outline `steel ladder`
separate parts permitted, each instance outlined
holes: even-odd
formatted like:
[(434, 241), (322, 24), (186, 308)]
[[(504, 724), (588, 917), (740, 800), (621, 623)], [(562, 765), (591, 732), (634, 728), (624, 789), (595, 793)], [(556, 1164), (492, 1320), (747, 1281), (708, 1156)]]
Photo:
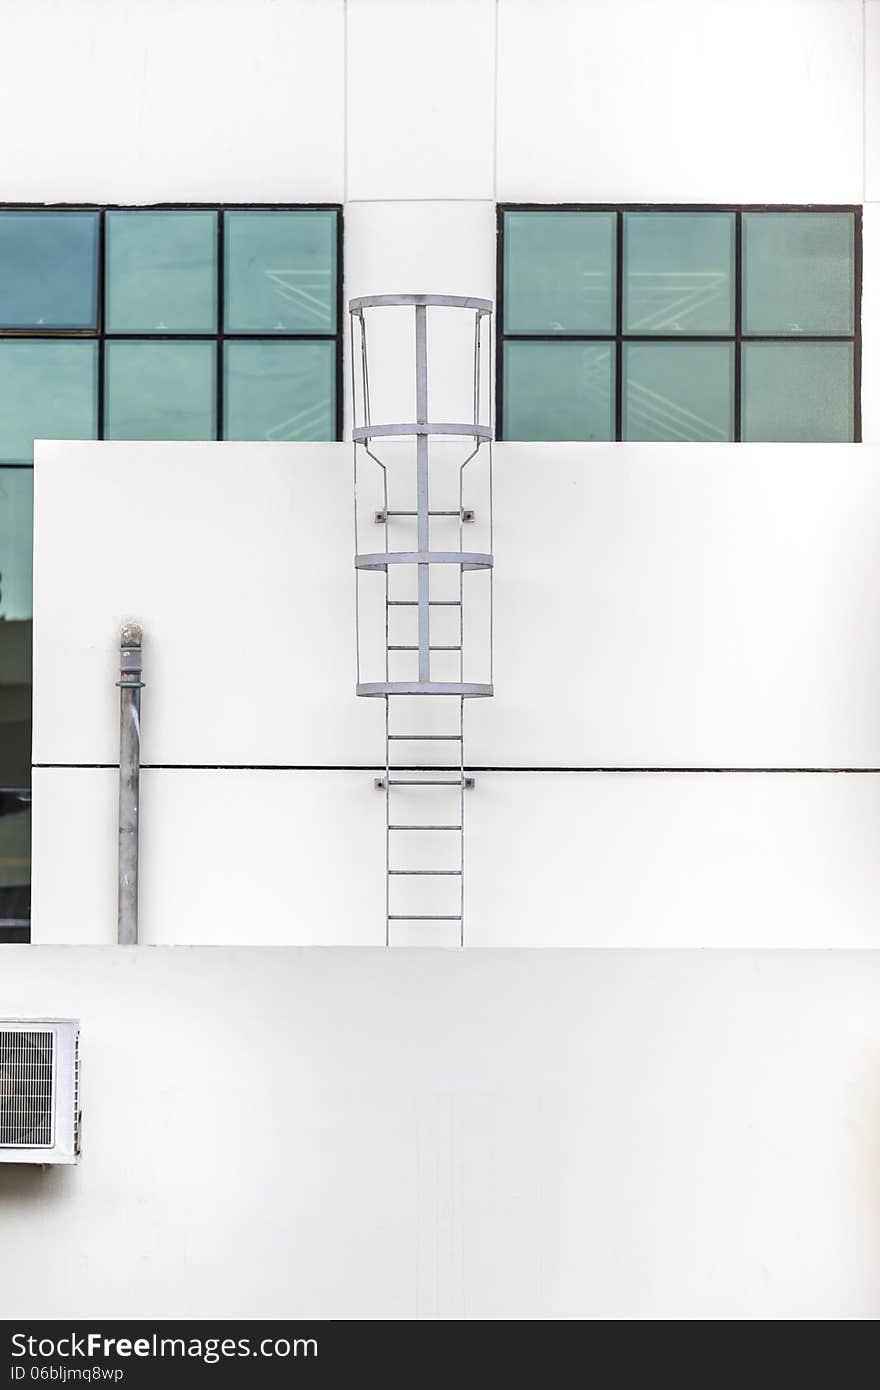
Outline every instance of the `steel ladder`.
[[(455, 923), (459, 945), (465, 945), (465, 792), (474, 782), (465, 772), (464, 720), (465, 699), (492, 695), (491, 669), (488, 683), (465, 679), (465, 571), (488, 570), (491, 586), (492, 554), (465, 550), (464, 528), (475, 516), (464, 504), (464, 470), (484, 445), (491, 451), (491, 425), (481, 423), (480, 381), (481, 329), (491, 311), (490, 301), (439, 295), (390, 295), (351, 300), (355, 470), (356, 572), (385, 571), (384, 681), (361, 682), (359, 621), (357, 694), (385, 699), (385, 775), (375, 779), (385, 798), (385, 944), (391, 945), (394, 923)], [(365, 310), (388, 305), (413, 307), (415, 318), (416, 421), (402, 424), (376, 424), (371, 418)], [(462, 424), (430, 423), (428, 409), (427, 310), (434, 305), (468, 310), (474, 314), (474, 380), (473, 419)], [(372, 516), (384, 528), (384, 550), (361, 554), (357, 540), (359, 448), (381, 469), (382, 505)], [(458, 467), (458, 506), (430, 507), (434, 486), (429, 449), (431, 439), (453, 435), (469, 440), (467, 457)], [(415, 507), (393, 507), (391, 495), (396, 475), (387, 460), (379, 459), (374, 440), (398, 436), (415, 438)], [(432, 550), (432, 523), (448, 525), (457, 521), (458, 546)], [(417, 659), (417, 680), (395, 680), (399, 661)], [(408, 720), (416, 695), (420, 712), (433, 702), (433, 719)], [(437, 660), (453, 663), (451, 680), (435, 679)], [(355, 325), (360, 326), (360, 396), (355, 371)], [(457, 595), (436, 581), (457, 573)], [(407, 550), (391, 545), (405, 531)], [(409, 575), (412, 588), (401, 590), (398, 583)], [(416, 620), (415, 632), (405, 629), (411, 614)], [(432, 847), (433, 854), (419, 853), (419, 844)], [(424, 887), (427, 900), (419, 901), (416, 891)], [(447, 713), (444, 719), (435, 707), (439, 702)], [(357, 424), (359, 399), (364, 423)]]

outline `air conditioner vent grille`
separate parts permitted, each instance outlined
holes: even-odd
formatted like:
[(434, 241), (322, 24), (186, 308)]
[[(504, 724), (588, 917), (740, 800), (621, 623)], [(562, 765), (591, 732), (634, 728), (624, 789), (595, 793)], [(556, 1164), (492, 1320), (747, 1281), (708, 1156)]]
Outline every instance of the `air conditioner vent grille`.
[(0, 1147), (51, 1147), (53, 1143), (53, 1090), (55, 1041), (53, 1031), (0, 1031)]

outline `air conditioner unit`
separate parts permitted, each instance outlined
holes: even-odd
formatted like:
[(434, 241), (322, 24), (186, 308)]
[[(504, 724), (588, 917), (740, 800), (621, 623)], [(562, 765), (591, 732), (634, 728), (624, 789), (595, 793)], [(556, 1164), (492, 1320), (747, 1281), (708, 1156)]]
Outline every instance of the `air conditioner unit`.
[(0, 1018), (0, 1163), (72, 1164), (78, 1161), (80, 1149), (79, 1049), (79, 1024), (77, 1020), (8, 1020)]

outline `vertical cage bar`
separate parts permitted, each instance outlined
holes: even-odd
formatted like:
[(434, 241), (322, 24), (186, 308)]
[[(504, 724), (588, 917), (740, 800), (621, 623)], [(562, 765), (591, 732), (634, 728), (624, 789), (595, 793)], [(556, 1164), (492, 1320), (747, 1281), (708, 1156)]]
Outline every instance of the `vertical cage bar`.
[[(416, 418), (419, 425), (426, 425), (428, 418), (427, 359), (427, 311), (425, 305), (415, 305), (416, 387)], [(417, 549), (422, 552), (430, 549), (428, 459), (428, 437), (423, 433), (417, 436)], [(427, 564), (419, 564), (418, 569), (418, 665), (420, 681), (430, 681), (430, 595), (429, 570)]]

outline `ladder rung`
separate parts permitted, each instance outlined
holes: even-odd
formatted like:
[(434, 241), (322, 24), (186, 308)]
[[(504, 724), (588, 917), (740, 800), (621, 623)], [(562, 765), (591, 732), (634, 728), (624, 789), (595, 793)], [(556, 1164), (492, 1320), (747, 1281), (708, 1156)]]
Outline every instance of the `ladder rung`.
[[(463, 523), (474, 522), (475, 514), (473, 509), (463, 507), (458, 509), (443, 510), (435, 509), (428, 511), (428, 517), (457, 517)], [(418, 510), (381, 509), (374, 512), (374, 518), (377, 524), (384, 524), (392, 517), (414, 518), (419, 516)]]
[[(418, 607), (418, 600), (392, 600), (388, 599), (385, 606), (407, 606)], [(429, 600), (429, 606), (461, 606), (461, 600)]]
[(462, 786), (463, 782), (463, 778), (451, 779), (397, 779), (389, 778), (389, 786), (436, 786), (440, 787), (449, 786)]
[(446, 824), (424, 825), (398, 824), (389, 824), (387, 828), (390, 831), (436, 831), (438, 830), (459, 831), (463, 830), (461, 824)]
[(415, 741), (461, 741), (463, 735), (398, 735), (388, 734), (388, 740)]
[[(414, 652), (419, 650), (418, 645), (414, 645), (390, 644), (387, 651)], [(436, 645), (432, 644), (428, 647), (430, 651), (461, 651), (461, 645)]]
[(397, 876), (461, 876), (462, 871), (460, 869), (456, 870), (397, 870), (389, 869), (387, 874)]
[(397, 920), (406, 921), (443, 921), (447, 920), (458, 921), (462, 920), (460, 914), (448, 914), (444, 915), (434, 914), (389, 914), (388, 920), (393, 921)]

